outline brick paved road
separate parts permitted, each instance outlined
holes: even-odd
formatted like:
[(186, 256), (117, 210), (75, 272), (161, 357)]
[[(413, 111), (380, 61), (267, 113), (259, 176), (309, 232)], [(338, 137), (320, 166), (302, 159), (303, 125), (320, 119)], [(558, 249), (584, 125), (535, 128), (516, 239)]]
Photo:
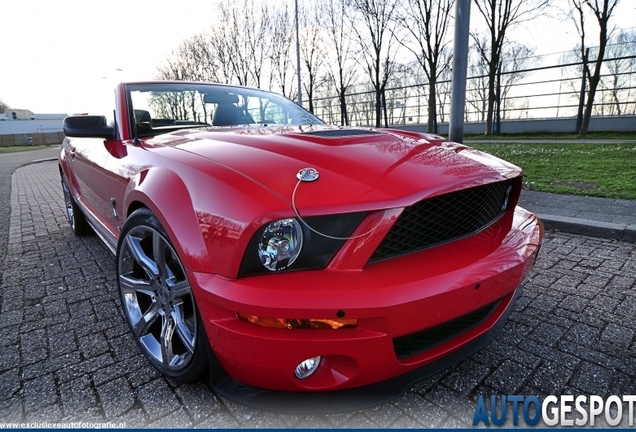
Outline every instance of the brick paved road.
[(537, 267), (504, 331), (492, 345), (450, 370), (419, 383), (394, 402), (368, 410), (336, 415), (314, 416), (272, 414), (248, 408), (218, 398), (204, 385), (178, 385), (159, 376), (147, 363), (132, 340), (120, 310), (114, 274), (114, 259), (95, 237), (74, 238), (64, 217), (56, 163), (47, 161), (18, 169), (13, 176), (9, 240), (0, 293), (0, 421), (124, 421), (128, 427), (162, 426), (187, 427), (470, 427), (479, 395), (522, 394), (544, 396), (548, 394), (636, 394), (636, 248), (634, 244), (563, 234), (547, 234)]
[[(60, 151), (60, 146), (52, 146), (41, 150), (34, 150), (0, 154), (0, 265), (4, 264), (6, 253), (6, 247), (8, 239), (8, 231), (11, 201), (10, 202), (11, 180), (12, 174), (15, 169), (36, 160), (53, 157), (56, 157)], [(0, 286), (2, 282), (2, 272), (0, 272)]]

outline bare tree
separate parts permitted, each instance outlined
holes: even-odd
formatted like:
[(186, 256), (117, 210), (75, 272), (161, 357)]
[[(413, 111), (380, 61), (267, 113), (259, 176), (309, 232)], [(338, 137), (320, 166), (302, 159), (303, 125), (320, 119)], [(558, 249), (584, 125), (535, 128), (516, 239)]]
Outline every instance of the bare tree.
[[(498, 73), (500, 80), (499, 106), (501, 110), (502, 118), (510, 118), (510, 111), (525, 107), (527, 103), (527, 99), (521, 99), (522, 106), (518, 106), (519, 97), (513, 97), (510, 93), (515, 84), (527, 76), (527, 70), (535, 59), (534, 55), (535, 49), (516, 42), (509, 42), (501, 53), (500, 62), (501, 67)], [(483, 35), (473, 35), (473, 39), (481, 37), (480, 44), (474, 43), (471, 47), (471, 55), (469, 59), (469, 80), (467, 85), (469, 97), (467, 103), (474, 109), (473, 113), (478, 121), (486, 121), (488, 112), (489, 90), (489, 75), (488, 63), (484, 60), (483, 51), (487, 37)]]
[(186, 65), (183, 58), (182, 59), (180, 48), (172, 52), (163, 64), (157, 66), (157, 70), (155, 74), (155, 79), (166, 80), (187, 80), (187, 73), (185, 70)]
[(210, 28), (207, 38), (208, 42), (208, 51), (212, 60), (211, 63), (215, 65), (218, 81), (223, 83), (230, 84), (235, 82), (234, 69), (231, 59), (232, 55), (232, 50), (229, 49), (228, 45), (232, 43), (232, 39), (228, 39), (228, 28), (224, 25), (219, 27), (215, 26)]
[[(484, 57), (481, 53), (481, 47), (487, 47), (485, 37), (481, 36), (483, 39), (478, 43), (474, 41), (470, 48), (469, 53), (467, 91), (467, 98), (466, 103), (472, 107), (472, 111), (466, 110), (465, 116), (467, 121), (471, 120), (470, 116), (473, 115), (475, 121), (485, 121), (488, 109), (488, 64), (484, 61)], [(474, 40), (481, 35), (472, 35)]]
[[(451, 68), (444, 68), (438, 79), (436, 88), (438, 103), (438, 115), (440, 122), (444, 123), (450, 120), (445, 116), (450, 115), (450, 111), (452, 83), (452, 72)], [(452, 55), (449, 48), (448, 56)]]
[[(516, 42), (511, 42), (505, 49), (502, 55), (501, 80), (500, 85), (501, 89), (500, 98), (500, 105), (503, 111), (502, 118), (509, 118), (509, 112), (518, 108), (516, 102), (516, 98), (510, 97), (510, 91), (513, 86), (528, 75), (527, 69), (530, 67), (534, 57), (535, 49)], [(527, 99), (523, 99), (521, 103), (527, 107)]]
[(428, 131), (437, 133), (437, 95), (436, 86), (439, 78), (445, 69), (449, 68), (452, 57), (443, 55), (448, 42), (447, 35), (454, 0), (407, 0), (398, 8), (397, 21), (404, 32), (411, 37), (403, 39), (399, 37), (398, 41), (414, 55), (425, 74), (428, 82)]
[(331, 85), (331, 81), (327, 79), (318, 91), (314, 100), (314, 107), (316, 111), (315, 114), (317, 115), (328, 124), (335, 124), (339, 122), (340, 118), (339, 105), (339, 101), (337, 97), (332, 97), (334, 89)]
[(486, 135), (492, 134), (492, 128), (495, 97), (495, 85), (497, 70), (499, 66), (503, 48), (507, 41), (508, 32), (520, 23), (531, 19), (544, 12), (544, 8), (549, 5), (551, 0), (472, 0), (485, 21), (489, 32), (489, 37), (485, 39), (473, 36), (474, 41), (480, 52), (484, 61), (488, 68), (488, 106), (486, 120)]
[[(402, 80), (404, 88), (396, 90), (401, 90), (404, 100), (404, 106), (403, 119), (404, 123), (413, 122), (418, 124), (427, 122), (427, 114), (423, 113), (422, 108), (423, 105), (427, 110), (428, 102), (427, 92), (428, 86), (424, 84), (426, 78), (421, 73), (421, 67), (417, 60), (411, 60), (408, 64), (402, 65), (401, 69), (402, 75), (397, 78)], [(395, 78), (391, 83), (395, 83)], [(387, 89), (387, 92), (391, 90)]]
[(269, 54), (270, 24), (269, 10), (266, 3), (262, 2), (259, 9), (253, 0), (224, 0), (219, 5), (220, 25), (216, 26), (217, 38), (217, 52), (225, 54), (223, 59), (228, 63), (232, 78), (240, 85), (260, 87), (262, 82), (264, 66)]
[[(235, 82), (241, 85), (248, 85), (250, 76), (249, 45), (245, 36), (244, 21), (238, 7), (233, 3), (226, 1), (219, 4), (219, 24), (216, 28), (219, 40), (219, 49), (226, 54), (226, 60), (230, 70), (231, 82)], [(247, 0), (243, 0), (243, 5), (247, 8)]]
[(305, 78), (303, 84), (308, 101), (310, 112), (314, 113), (314, 95), (316, 88), (319, 84), (319, 77), (322, 71), (325, 61), (323, 34), (318, 18), (320, 10), (312, 5), (311, 9), (304, 8), (300, 15), (303, 17), (302, 22), (302, 32), (300, 36), (301, 56), (303, 64), (306, 70)]
[(382, 127), (382, 101), (387, 84), (397, 68), (395, 60), (397, 51), (394, 47), (396, 41), (395, 22), (396, 10), (399, 0), (347, 0), (351, 7), (351, 14), (350, 18), (353, 31), (357, 39), (361, 55), (360, 61), (369, 77), (375, 93), (375, 127)]
[(294, 32), (292, 19), (287, 4), (284, 4), (281, 8), (277, 9), (272, 13), (271, 42), (270, 58), (272, 70), (270, 80), (270, 89), (275, 82), (283, 95), (291, 99), (294, 89), (293, 80), (295, 76), (291, 53), (294, 40)]
[(266, 2), (262, 2), (260, 8), (260, 13), (257, 13), (254, 9), (246, 11), (245, 19), (246, 19), (247, 38), (250, 49), (249, 51), (251, 60), (252, 74), (256, 88), (261, 88), (264, 70), (264, 66), (268, 58), (270, 47), (269, 42), (271, 33), (271, 29), (270, 25), (271, 21), (269, 9)]
[(605, 64), (608, 71), (608, 75), (602, 78), (601, 84), (606, 88), (610, 96), (612, 107), (612, 114), (621, 115), (626, 113), (630, 102), (634, 101), (635, 98), (632, 92), (634, 84), (632, 77), (636, 70), (636, 31), (632, 30), (621, 30), (606, 48), (607, 60)]
[(176, 50), (172, 51), (165, 64), (158, 66), (156, 76), (158, 79), (175, 80), (208, 81), (218, 82), (223, 80), (219, 74), (223, 70), (220, 67), (220, 60), (214, 51), (208, 33), (200, 33), (189, 38), (183, 41)]
[(349, 115), (349, 120), (351, 125), (369, 125), (374, 122), (375, 106), (375, 92), (370, 84), (371, 83), (363, 83), (352, 86), (351, 90), (347, 96), (348, 102), (347, 107)]
[[(558, 61), (562, 66), (560, 69), (559, 104), (557, 111), (556, 116), (577, 116), (576, 107), (580, 100), (581, 86), (581, 82), (583, 74), (581, 70), (580, 46), (576, 45), (573, 50), (564, 52), (560, 55)], [(569, 105), (561, 106), (561, 97), (564, 96)]]
[(347, 110), (346, 94), (352, 84), (355, 77), (355, 69), (350, 64), (354, 61), (352, 49), (352, 37), (349, 26), (346, 20), (346, 7), (345, 0), (323, 0), (318, 4), (320, 21), (321, 27), (326, 31), (325, 44), (325, 51), (332, 54), (326, 58), (329, 67), (328, 76), (333, 83), (337, 94), (340, 106), (340, 119), (341, 125), (349, 125), (349, 118)]
[(6, 103), (1, 100), (0, 101), (0, 113), (3, 113), (10, 108)]
[(406, 110), (408, 103), (410, 88), (412, 83), (411, 79), (414, 74), (411, 65), (400, 65), (391, 80), (391, 88), (385, 89), (385, 95), (388, 117), (388, 124), (406, 124)]
[(594, 105), (595, 95), (600, 81), (602, 68), (607, 44), (610, 35), (609, 22), (614, 9), (621, 0), (570, 0), (571, 4), (572, 19), (577, 27), (581, 41), (580, 45), (582, 58), (583, 58), (587, 49), (586, 44), (586, 11), (591, 13), (596, 20), (598, 27), (598, 50), (594, 64), (594, 72), (590, 71), (586, 64), (589, 88), (587, 94), (587, 98), (582, 123), (579, 132), (579, 136), (586, 138)]

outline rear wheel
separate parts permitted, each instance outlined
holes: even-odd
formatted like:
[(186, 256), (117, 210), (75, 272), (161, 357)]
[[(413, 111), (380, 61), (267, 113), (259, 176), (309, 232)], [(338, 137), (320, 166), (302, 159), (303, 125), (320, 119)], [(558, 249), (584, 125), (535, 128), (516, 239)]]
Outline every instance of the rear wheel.
[(72, 196), (68, 185), (64, 176), (62, 176), (61, 182), (65, 204), (65, 212), (74, 234), (78, 236), (82, 236), (90, 234), (92, 232), (91, 228), (82, 212)]
[(192, 382), (202, 379), (207, 372), (207, 360), (208, 342), (185, 270), (165, 231), (150, 210), (144, 208), (134, 211), (127, 220), (122, 230), (117, 250), (117, 276), (121, 301), (126, 319), (136, 341), (143, 353), (154, 367), (168, 377), (180, 382)]

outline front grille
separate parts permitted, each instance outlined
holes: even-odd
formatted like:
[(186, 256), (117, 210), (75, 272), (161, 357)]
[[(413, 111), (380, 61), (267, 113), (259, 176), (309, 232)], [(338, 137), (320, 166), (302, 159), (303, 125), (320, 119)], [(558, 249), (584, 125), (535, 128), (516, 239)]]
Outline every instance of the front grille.
[(373, 254), (369, 261), (374, 262), (417, 251), (474, 234), (490, 225), (500, 217), (506, 210), (512, 189), (512, 180), (505, 181), (462, 190), (424, 200), (406, 208)]
[(402, 336), (394, 339), (393, 342), (395, 353), (398, 359), (402, 359), (420, 353), (457, 336), (484, 322), (495, 309), (499, 305), (498, 301), (471, 313), (432, 328), (408, 335)]

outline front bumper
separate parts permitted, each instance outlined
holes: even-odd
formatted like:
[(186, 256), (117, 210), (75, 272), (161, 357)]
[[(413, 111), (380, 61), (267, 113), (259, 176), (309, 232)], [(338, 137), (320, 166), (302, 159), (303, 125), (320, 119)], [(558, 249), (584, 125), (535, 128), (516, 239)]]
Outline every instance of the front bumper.
[[(535, 216), (518, 207), (508, 220), (504, 218), (476, 235), (423, 251), (366, 266), (363, 270), (340, 270), (331, 268), (314, 271), (280, 273), (230, 280), (211, 274), (190, 272), (189, 277), (213, 352), (230, 377), (249, 386), (285, 392), (320, 392), (364, 388), (367, 394), (398, 395), (408, 384), (445, 368), (477, 351), (492, 341), (504, 323), (519, 292), (518, 287), (533, 266), (543, 234), (543, 226)], [(441, 339), (427, 349), (397, 358), (393, 339), (436, 328), (470, 314), (489, 305), (493, 306), (482, 320)], [(331, 330), (288, 330), (260, 327), (237, 318), (236, 312), (263, 317), (313, 319), (341, 317), (358, 319), (358, 328)], [(309, 378), (301, 381), (294, 376), (294, 368), (304, 360), (318, 355), (324, 356), (320, 368)], [(229, 395), (242, 386), (231, 380), (223, 380), (215, 387), (220, 393)], [(277, 400), (267, 393), (262, 399)]]
[(492, 342), (504, 326), (517, 298), (522, 295), (523, 290), (520, 286), (516, 291), (513, 299), (499, 321), (489, 330), (447, 355), (424, 366), (393, 378), (373, 384), (334, 392), (318, 392), (306, 393), (275, 391), (264, 390), (249, 386), (227, 376), (211, 384), (213, 389), (218, 394), (232, 401), (259, 409), (287, 414), (333, 414), (366, 409), (396, 399), (413, 384), (451, 367), (478, 352)]

